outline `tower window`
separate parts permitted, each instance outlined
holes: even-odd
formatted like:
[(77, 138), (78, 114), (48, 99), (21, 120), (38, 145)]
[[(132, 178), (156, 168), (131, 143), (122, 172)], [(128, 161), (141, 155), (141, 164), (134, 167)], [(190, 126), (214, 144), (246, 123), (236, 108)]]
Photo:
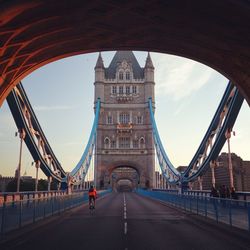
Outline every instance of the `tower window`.
[(142, 116), (137, 116), (137, 124), (142, 124)]
[(104, 141), (104, 145), (105, 149), (108, 149), (110, 146), (110, 140), (107, 136)]
[(128, 137), (120, 137), (119, 140), (119, 148), (130, 148), (130, 138)]
[(128, 113), (121, 113), (119, 117), (119, 120), (121, 124), (128, 124), (130, 120), (130, 117)]
[(107, 122), (108, 124), (112, 124), (113, 123), (112, 118), (113, 117), (109, 115), (107, 118)]
[(132, 92), (133, 94), (137, 94), (137, 86), (132, 86)]
[(112, 94), (116, 94), (117, 92), (117, 87), (116, 86), (112, 86)]
[(130, 86), (126, 86), (126, 94), (130, 94)]
[(119, 80), (123, 80), (123, 72), (119, 72)]
[(126, 80), (130, 80), (130, 72), (127, 71), (126, 74)]
[(111, 148), (116, 148), (116, 142), (117, 141), (113, 140), (111, 142)]
[(123, 94), (123, 86), (119, 86), (119, 94)]
[(133, 148), (139, 148), (139, 145), (138, 140), (134, 139), (136, 140), (133, 140)]

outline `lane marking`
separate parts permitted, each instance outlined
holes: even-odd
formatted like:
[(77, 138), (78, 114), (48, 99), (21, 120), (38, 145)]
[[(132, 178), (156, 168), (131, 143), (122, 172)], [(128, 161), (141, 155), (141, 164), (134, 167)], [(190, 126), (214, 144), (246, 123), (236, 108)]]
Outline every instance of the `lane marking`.
[(127, 217), (126, 212), (124, 212), (124, 218), (126, 221)]
[(127, 232), (127, 222), (125, 222), (124, 225), (124, 233), (126, 236)]

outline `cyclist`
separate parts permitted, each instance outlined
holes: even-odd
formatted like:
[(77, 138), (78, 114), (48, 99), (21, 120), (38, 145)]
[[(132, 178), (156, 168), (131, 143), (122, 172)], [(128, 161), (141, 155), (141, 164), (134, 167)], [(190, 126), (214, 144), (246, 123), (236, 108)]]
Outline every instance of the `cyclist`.
[(93, 200), (94, 208), (95, 206), (95, 201), (97, 197), (97, 193), (95, 188), (93, 186), (92, 184), (88, 192), (89, 200), (89, 208), (91, 204), (91, 200)]

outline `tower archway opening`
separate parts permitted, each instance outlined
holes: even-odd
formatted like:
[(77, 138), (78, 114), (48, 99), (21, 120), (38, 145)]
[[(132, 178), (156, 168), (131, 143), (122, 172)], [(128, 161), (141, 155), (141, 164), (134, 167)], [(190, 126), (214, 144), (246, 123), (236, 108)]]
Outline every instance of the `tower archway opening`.
[(109, 176), (110, 182), (110, 186), (111, 186), (113, 190), (120, 191), (131, 191), (135, 190), (140, 182), (140, 175), (137, 169), (134, 168), (129, 166), (120, 166), (116, 168), (110, 173), (110, 178)]
[(116, 184), (116, 188), (118, 192), (132, 192), (134, 189), (133, 185), (133, 181), (132, 181), (129, 179), (121, 179), (119, 180), (118, 180)]

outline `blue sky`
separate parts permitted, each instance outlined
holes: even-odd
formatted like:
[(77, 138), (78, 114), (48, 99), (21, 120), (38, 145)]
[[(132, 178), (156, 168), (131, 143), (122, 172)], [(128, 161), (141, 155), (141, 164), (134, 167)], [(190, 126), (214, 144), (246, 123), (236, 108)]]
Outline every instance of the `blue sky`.
[[(156, 119), (163, 144), (172, 163), (176, 166), (189, 164), (203, 137), (218, 105), (227, 84), (228, 80), (214, 70), (206, 66), (188, 59), (165, 54), (150, 53), (155, 67)], [(54, 152), (66, 171), (72, 170), (80, 158), (87, 142), (94, 116), (93, 109), (94, 87), (94, 68), (98, 54), (93, 53), (67, 58), (47, 65), (37, 70), (25, 78), (22, 82), (40, 123)], [(14, 136), (17, 130), (6, 101), (0, 109), (0, 174), (4, 176), (12, 176), (17, 166), (19, 150), (19, 138)], [(250, 113), (248, 105), (244, 102), (234, 128), (236, 135), (231, 140), (231, 150), (246, 160), (250, 160), (249, 142), (250, 136)], [(22, 166), (22, 175), (25, 171), (29, 175), (35, 175), (35, 168), (31, 165), (32, 159), (25, 146), (24, 148)], [(147, 52), (134, 52), (140, 65), (144, 67)], [(105, 67), (108, 66), (115, 52), (102, 52)], [(227, 151), (225, 147), (223, 151)]]

